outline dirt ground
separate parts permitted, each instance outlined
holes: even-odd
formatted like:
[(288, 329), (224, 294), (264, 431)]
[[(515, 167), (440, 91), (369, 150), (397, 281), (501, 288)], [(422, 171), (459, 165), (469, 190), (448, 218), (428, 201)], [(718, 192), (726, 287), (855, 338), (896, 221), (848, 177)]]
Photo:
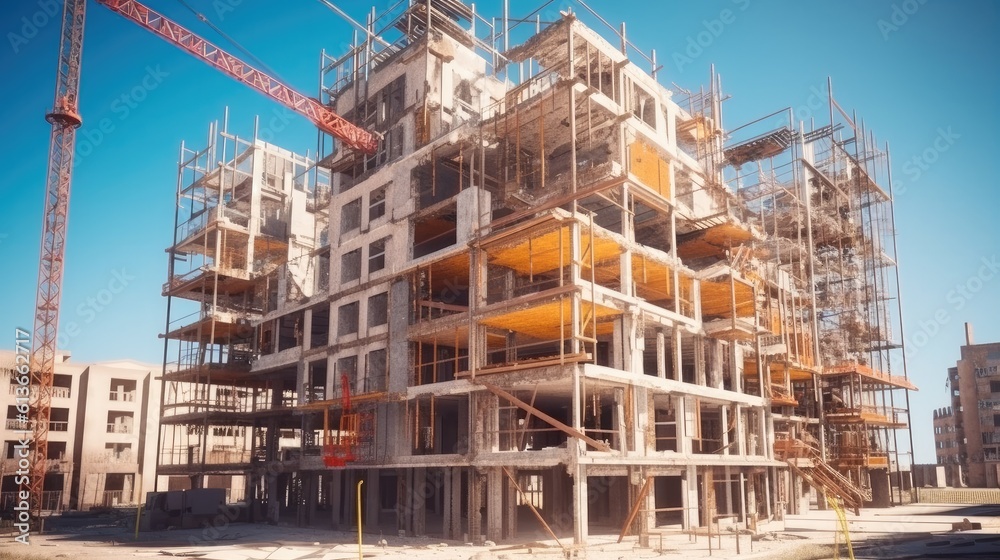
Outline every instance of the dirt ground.
[[(317, 529), (237, 523), (199, 529), (144, 532), (135, 540), (130, 521), (123, 516), (103, 515), (77, 515), (48, 519), (45, 534), (31, 534), (29, 546), (13, 543), (13, 536), (0, 536), (0, 560), (43, 559), (101, 560), (123, 558), (226, 560), (347, 560), (360, 557), (356, 533)], [(736, 532), (724, 529), (722, 535), (710, 539), (671, 532), (652, 536), (648, 547), (640, 547), (636, 537), (626, 537), (620, 545), (615, 534), (591, 534), (587, 548), (573, 549), (568, 540), (528, 540), (539, 535), (535, 533), (518, 542), (484, 546), (425, 538), (405, 538), (376, 534), (364, 534), (363, 558), (438, 560), (506, 560), (577, 557), (595, 560), (657, 558), (758, 558), (800, 560), (833, 558), (836, 522), (832, 511), (814, 511), (804, 516), (789, 516), (782, 524), (770, 523), (753, 539), (747, 534), (740, 535), (738, 553)], [(957, 558), (969, 558), (981, 553), (983, 558), (1000, 558), (1000, 506), (909, 505), (885, 510), (864, 510), (858, 518), (849, 514), (850, 532), (857, 558), (921, 557), (923, 552), (940, 556), (955, 546)], [(957, 533), (952, 531), (952, 522), (982, 523), (982, 530)], [(848, 557), (842, 544), (840, 557)]]

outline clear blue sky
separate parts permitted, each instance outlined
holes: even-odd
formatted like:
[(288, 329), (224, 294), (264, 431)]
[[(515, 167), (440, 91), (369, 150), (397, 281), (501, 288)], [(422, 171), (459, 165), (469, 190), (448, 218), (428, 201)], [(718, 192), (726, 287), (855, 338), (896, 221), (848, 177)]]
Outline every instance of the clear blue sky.
[[(827, 76), (832, 76), (835, 95), (846, 109), (856, 109), (880, 140), (890, 142), (898, 191), (896, 209), (906, 336), (911, 348), (910, 375), (922, 389), (911, 398), (918, 462), (934, 462), (930, 411), (949, 402), (944, 387), (946, 369), (957, 359), (965, 320), (974, 323), (978, 342), (1000, 341), (1000, 272), (984, 268), (984, 260), (1000, 259), (1000, 193), (992, 166), (1000, 150), (997, 93), (1000, 88), (1000, 3), (932, 0), (808, 2), (748, 0), (630, 3), (595, 0), (589, 3), (612, 23), (626, 22), (629, 39), (646, 50), (655, 49), (662, 65), (661, 82), (695, 89), (707, 81), (712, 62), (724, 78), (726, 126), (731, 127), (784, 107), (815, 109), (815, 91), (824, 91)], [(183, 139), (199, 147), (205, 143), (208, 124), (230, 106), (232, 129), (249, 135), (255, 114), (270, 120), (278, 106), (95, 3), (89, 2), (80, 104), (84, 118), (73, 185), (62, 312), (63, 345), (80, 361), (129, 358), (150, 362), (161, 361), (165, 301), (160, 295), (172, 225), (178, 146)], [(0, 91), (0, 177), (0, 259), (7, 267), (0, 283), (0, 330), (11, 339), (0, 346), (12, 348), (14, 327), (31, 327), (49, 130), (43, 114), (51, 107), (59, 29), (58, 19), (45, 15), (45, 0), (2, 3), (0, 56), (6, 84)], [(188, 0), (194, 6), (305, 93), (317, 91), (320, 49), (341, 53), (351, 39), (351, 29), (336, 15), (314, 0)], [(316, 149), (316, 135), (310, 123), (297, 117), (275, 136), (276, 143), (300, 153)], [(225, 43), (175, 0), (150, 0), (148, 4), (221, 45)], [(371, 5), (384, 10), (389, 1), (337, 3), (360, 21)], [(557, 10), (578, 4), (559, 0), (543, 11), (543, 19), (555, 19)], [(499, 0), (477, 2), (482, 13), (501, 15)], [(525, 15), (538, 4), (514, 0), (511, 14)]]

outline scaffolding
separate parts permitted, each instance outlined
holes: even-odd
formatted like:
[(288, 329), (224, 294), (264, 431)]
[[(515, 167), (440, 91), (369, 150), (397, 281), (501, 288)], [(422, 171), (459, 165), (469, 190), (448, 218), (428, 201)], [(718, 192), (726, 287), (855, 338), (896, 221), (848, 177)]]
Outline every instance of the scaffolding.
[[(402, 1), (366, 17), (346, 54), (321, 57), (321, 101), (384, 138), (371, 156), (341, 150), (321, 133), (316, 160), (215, 130), (209, 149), (183, 152), (177, 225), (166, 296), (195, 303), (195, 312), (169, 312), (162, 469), (170, 476), (240, 473), (256, 519), (339, 526), (354, 523), (355, 483), (365, 479), (366, 523), (410, 534), (499, 541), (536, 529), (583, 547), (590, 533), (609, 525), (644, 542), (662, 526), (716, 535), (722, 518), (756, 526), (836, 496), (851, 507), (901, 500), (910, 449), (896, 434), (909, 428), (905, 392), (915, 389), (901, 369), (891, 201), (884, 173), (887, 157), (856, 117), (848, 118), (830, 95), (831, 122), (809, 131), (786, 110), (729, 131), (723, 130), (721, 81), (713, 68), (706, 87), (690, 92), (658, 83), (655, 50), (647, 56), (589, 8), (544, 22), (538, 9), (522, 18), (487, 18), (461, 1)], [(521, 511), (530, 513), (531, 527), (518, 527)]]

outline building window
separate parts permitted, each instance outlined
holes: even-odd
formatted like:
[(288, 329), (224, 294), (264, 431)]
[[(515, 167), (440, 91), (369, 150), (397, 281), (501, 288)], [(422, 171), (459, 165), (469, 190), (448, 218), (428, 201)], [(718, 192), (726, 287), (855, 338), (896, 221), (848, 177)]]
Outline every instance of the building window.
[[(337, 367), (338, 378), (342, 376), (346, 376), (349, 382), (354, 387), (354, 392), (359, 392), (360, 387), (354, 386), (357, 377), (357, 355), (354, 356), (350, 356), (339, 358), (336, 365)], [(341, 394), (342, 388), (338, 380), (336, 393)]]
[(1000, 427), (1000, 414), (994, 414), (994, 419), (993, 417), (994, 423), (994, 427)]
[(385, 215), (385, 205), (386, 193), (388, 185), (385, 185), (372, 191), (369, 198), (369, 221), (373, 221)]
[(347, 233), (353, 230), (360, 228), (361, 220), (361, 199), (359, 198), (346, 203), (342, 208), (341, 213), (341, 226), (340, 228), (341, 234)]
[(367, 369), (365, 381), (365, 392), (371, 392), (384, 391), (385, 389), (387, 372), (386, 349), (379, 349), (368, 352), (367, 359)]
[(368, 324), (369, 328), (387, 324), (387, 310), (388, 298), (387, 293), (382, 293), (369, 297), (368, 302)]
[(1000, 381), (992, 380), (990, 382), (990, 389), (991, 393), (1000, 393)]
[(361, 273), (360, 267), (361, 261), (361, 248), (342, 254), (341, 271), (341, 282), (344, 283), (360, 279)]
[(357, 333), (359, 320), (358, 316), (359, 312), (359, 306), (358, 302), (352, 302), (339, 307), (338, 312), (338, 335), (343, 336)]
[(372, 242), (369, 246), (368, 269), (369, 274), (381, 270), (385, 267), (385, 249), (388, 238), (383, 238)]

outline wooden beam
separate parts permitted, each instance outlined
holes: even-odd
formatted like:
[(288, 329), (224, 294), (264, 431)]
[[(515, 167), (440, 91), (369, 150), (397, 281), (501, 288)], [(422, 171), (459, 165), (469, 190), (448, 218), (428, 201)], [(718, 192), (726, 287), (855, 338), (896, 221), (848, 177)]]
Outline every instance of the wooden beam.
[(628, 533), (629, 527), (634, 520), (640, 509), (642, 503), (649, 491), (652, 485), (653, 477), (646, 477), (645, 481), (634, 504), (633, 504), (625, 521), (622, 527), (618, 538), (617, 543), (621, 543), (623, 539)]
[(498, 387), (487, 382), (477, 380), (477, 382), (499, 397), (507, 400), (519, 408), (528, 412), (552, 426), (570, 436), (581, 440), (598, 450), (608, 452), (612, 451), (611, 447), (606, 443), (596, 440), (548, 415), (534, 407), (522, 401), (513, 395)]
[[(519, 452), (523, 450), (524, 437), (528, 429), (529, 424), (532, 416), (532, 412), (530, 410), (524, 420), (524, 425), (519, 435), (518, 440), (518, 444), (517, 448)], [(535, 400), (537, 395), (538, 384), (536, 384), (534, 388), (530, 404), (531, 407), (534, 407)]]
[(507, 467), (503, 466), (502, 469), (512, 484), (546, 531), (557, 543), (566, 552), (566, 548), (559, 540), (559, 539), (532, 503), (518, 484), (515, 479), (509, 471)]

